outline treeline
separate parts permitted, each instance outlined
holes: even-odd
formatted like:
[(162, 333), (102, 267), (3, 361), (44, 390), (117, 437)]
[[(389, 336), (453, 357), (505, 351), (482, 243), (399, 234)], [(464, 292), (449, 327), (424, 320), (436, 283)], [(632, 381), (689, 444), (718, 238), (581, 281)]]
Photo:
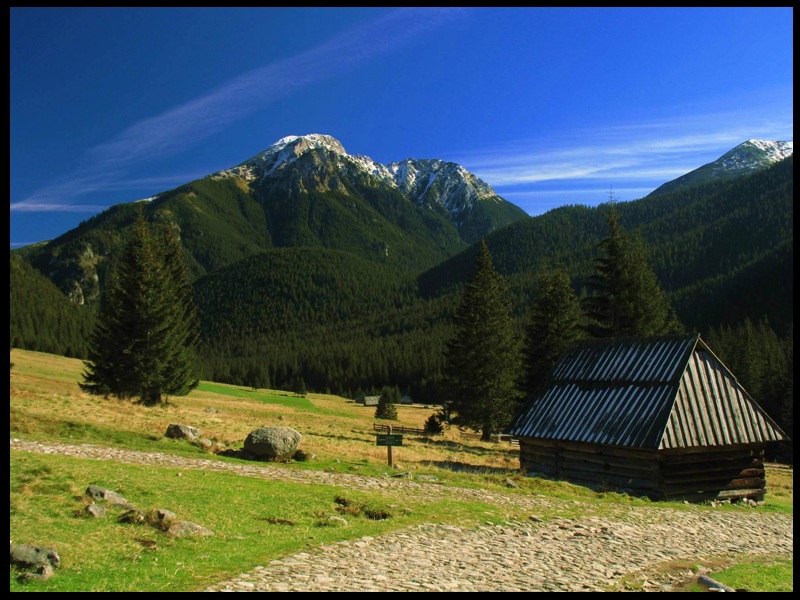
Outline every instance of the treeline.
[[(764, 316), (778, 329), (785, 328), (792, 316), (791, 290), (792, 286), (793, 198), (793, 156), (769, 168), (737, 179), (711, 183), (641, 200), (613, 203), (621, 224), (627, 231), (640, 236), (647, 250), (649, 263), (684, 324), (703, 332), (712, 325), (725, 323), (733, 325), (748, 316), (757, 320)], [(529, 220), (514, 223), (486, 237), (496, 268), (509, 282), (516, 315), (521, 316), (531, 299), (534, 287), (533, 273), (542, 266), (556, 266), (571, 277), (576, 293), (580, 293), (597, 251), (595, 246), (606, 232), (606, 216), (611, 204), (605, 203), (593, 208), (582, 206), (565, 206)], [(449, 293), (461, 287), (468, 276), (477, 252), (476, 245), (420, 275), (420, 293), (428, 297)]]
[(77, 306), (58, 290), (53, 283), (23, 259), (11, 252), (10, 257), (10, 347), (49, 353), (76, 358), (83, 358), (87, 357), (88, 343), (94, 320), (94, 313), (82, 306)]
[(441, 368), (441, 349), (449, 332), (450, 298), (425, 301), (418, 297), (413, 277), (400, 277), (391, 269), (341, 251), (295, 248), (271, 250), (197, 282), (194, 295), (200, 309), (202, 338), (200, 351), (204, 378), (243, 385), (328, 392), (352, 397), (357, 389), (378, 389), (389, 383), (420, 394), (434, 396), (432, 384)]
[[(785, 331), (777, 333), (766, 319), (756, 322), (747, 319), (734, 326), (725, 325), (711, 328), (704, 338), (712, 350), (731, 371), (742, 385), (755, 400), (784, 430), (789, 436), (793, 437), (793, 324)], [(781, 461), (792, 456), (792, 443), (779, 447), (783, 455), (778, 457)]]

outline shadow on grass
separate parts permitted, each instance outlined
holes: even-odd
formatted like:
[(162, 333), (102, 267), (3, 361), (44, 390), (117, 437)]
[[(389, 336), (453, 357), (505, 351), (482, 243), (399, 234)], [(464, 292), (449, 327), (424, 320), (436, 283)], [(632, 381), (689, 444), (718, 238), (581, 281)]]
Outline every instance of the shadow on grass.
[(518, 473), (518, 469), (511, 468), (491, 467), (480, 465), (474, 465), (456, 461), (430, 461), (425, 464), (441, 469), (459, 473), (479, 474), (484, 475), (508, 475)]
[(498, 444), (496, 448), (489, 449), (482, 446), (474, 446), (464, 442), (426, 437), (414, 438), (415, 442), (438, 449), (451, 452), (459, 452), (477, 455), (484, 455), (488, 452), (504, 454), (508, 454), (514, 456), (518, 456), (519, 452), (518, 447), (507, 445), (504, 447)]

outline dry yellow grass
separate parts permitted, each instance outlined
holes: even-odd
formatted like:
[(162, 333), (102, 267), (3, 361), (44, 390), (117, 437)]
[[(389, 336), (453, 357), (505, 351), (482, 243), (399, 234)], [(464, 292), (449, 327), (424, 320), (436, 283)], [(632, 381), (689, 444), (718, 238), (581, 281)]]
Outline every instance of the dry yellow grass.
[[(303, 435), (300, 447), (325, 461), (387, 463), (387, 448), (376, 446), (374, 423), (420, 428), (437, 407), (417, 405), (399, 405), (397, 421), (379, 421), (374, 418), (374, 407), (366, 407), (339, 396), (309, 393), (304, 399), (280, 390), (252, 390), (239, 386), (216, 384), (221, 392), (195, 390), (185, 397), (172, 397), (163, 406), (145, 407), (131, 401), (92, 396), (83, 392), (78, 385), (84, 367), (80, 360), (14, 349), (11, 353), (10, 398), (10, 431), (35, 438), (60, 437), (64, 431), (90, 429), (132, 434), (157, 439), (162, 437), (170, 424), (177, 423), (200, 428), (202, 436), (231, 447), (238, 447), (253, 429), (263, 426), (281, 425), (294, 428)], [(443, 435), (430, 437), (405, 434), (403, 446), (393, 448), (393, 457), (397, 467), (412, 469), (431, 462), (476, 468), (498, 468), (516, 470), (519, 465), (518, 449), (506, 442), (492, 443), (481, 442), (469, 433), (451, 427)], [(258, 399), (266, 395), (277, 396), (280, 404)]]

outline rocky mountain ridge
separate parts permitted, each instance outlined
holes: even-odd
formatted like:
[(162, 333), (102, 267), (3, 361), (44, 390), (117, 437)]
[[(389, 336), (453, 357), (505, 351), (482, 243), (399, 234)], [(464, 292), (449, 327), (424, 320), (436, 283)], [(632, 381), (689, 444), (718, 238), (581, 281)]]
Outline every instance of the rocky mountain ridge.
[[(249, 183), (277, 178), (289, 169), (297, 166), (299, 159), (308, 153), (315, 153), (319, 160), (307, 162), (316, 166), (324, 164), (339, 173), (370, 178), (397, 190), (410, 199), (417, 206), (431, 208), (436, 206), (444, 208), (452, 218), (472, 209), (477, 201), (491, 200), (498, 204), (504, 202), (488, 184), (458, 164), (437, 159), (418, 159), (410, 158), (385, 165), (377, 162), (366, 156), (348, 154), (341, 143), (330, 135), (316, 134), (283, 137), (255, 156), (232, 168), (211, 174), (212, 178), (238, 177)], [(321, 186), (327, 189), (346, 189), (345, 185), (330, 182), (340, 179), (333, 177)]]
[(728, 179), (748, 174), (761, 169), (767, 168), (793, 154), (793, 141), (771, 141), (755, 139), (749, 139), (730, 150), (716, 160), (706, 164), (676, 179), (669, 181), (650, 193), (647, 197), (655, 196), (689, 186), (700, 185), (712, 180)]

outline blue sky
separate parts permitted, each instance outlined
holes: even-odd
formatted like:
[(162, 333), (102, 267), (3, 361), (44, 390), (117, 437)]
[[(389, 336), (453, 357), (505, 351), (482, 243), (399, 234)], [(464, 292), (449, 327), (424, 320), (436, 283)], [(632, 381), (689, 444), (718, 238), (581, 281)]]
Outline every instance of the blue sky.
[(112, 205), (148, 197), (240, 163), (285, 136), (319, 133), (336, 137), (350, 154), (364, 155), (384, 164), (409, 158), (436, 158), (457, 162), (487, 182), (501, 196), (535, 216), (565, 204), (597, 205), (612, 192), (620, 202), (642, 198), (656, 187), (713, 160), (747, 139), (793, 141), (793, 8), (743, 8), (10, 8), (10, 244), (13, 248), (57, 237)]

